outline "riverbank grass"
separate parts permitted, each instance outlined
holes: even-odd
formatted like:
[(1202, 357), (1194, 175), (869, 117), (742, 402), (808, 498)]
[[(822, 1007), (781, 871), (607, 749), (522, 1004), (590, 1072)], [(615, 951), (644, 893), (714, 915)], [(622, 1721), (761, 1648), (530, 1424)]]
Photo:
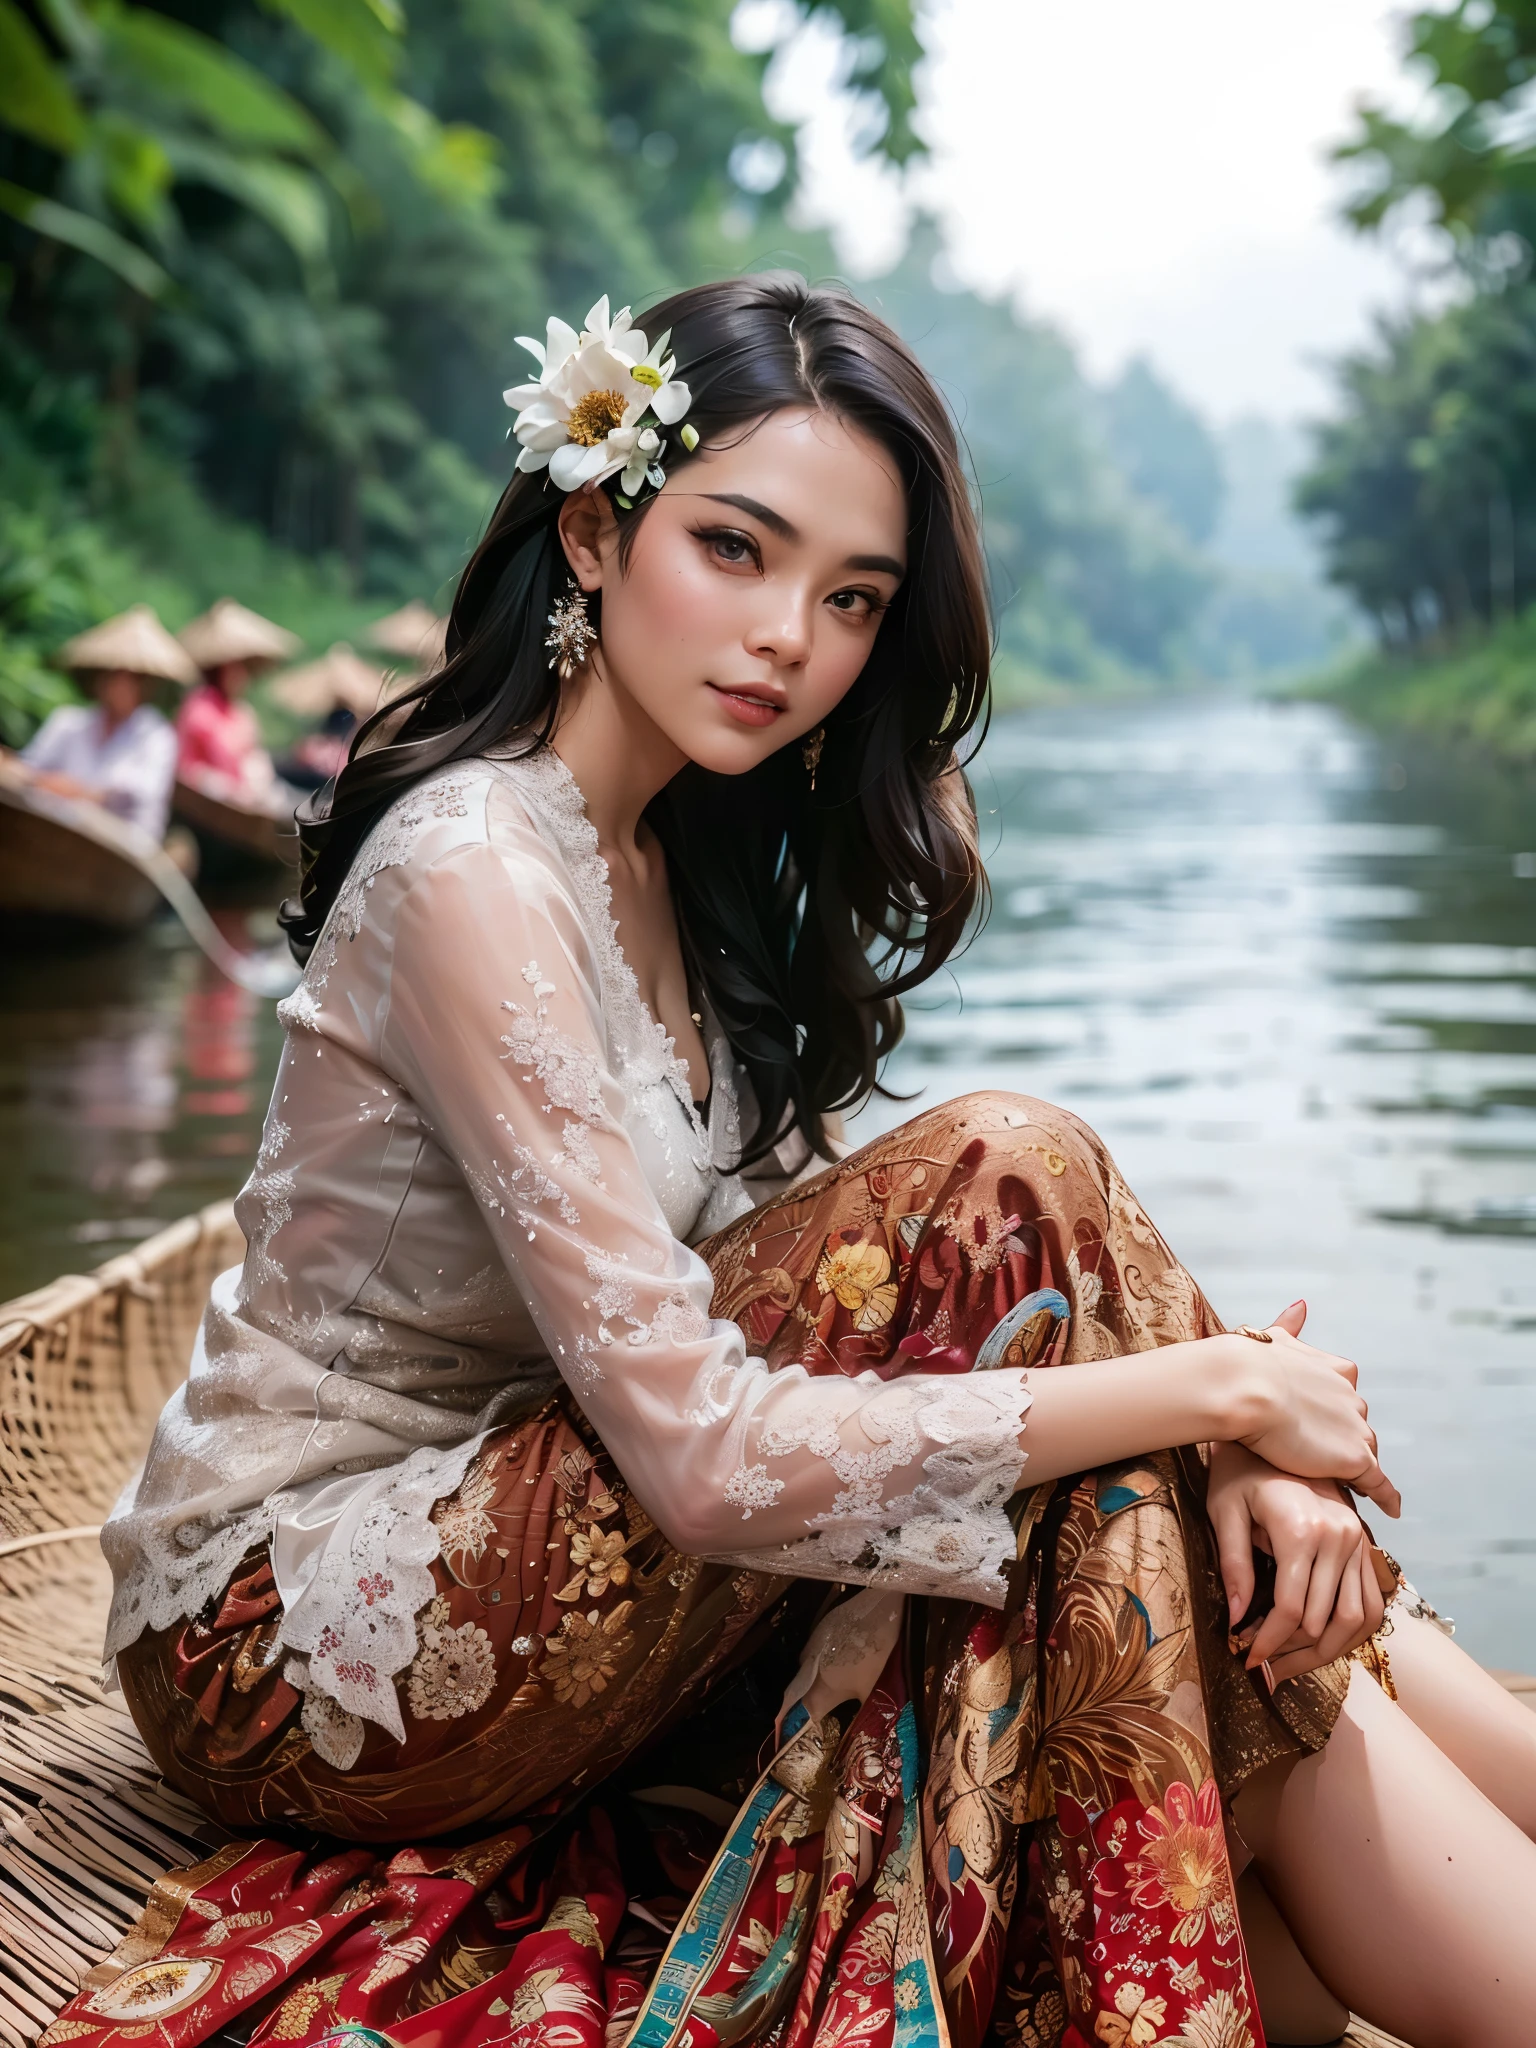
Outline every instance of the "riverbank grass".
[(1413, 730), (1473, 743), (1511, 762), (1536, 766), (1536, 611), (1534, 607), (1476, 640), (1441, 654), (1413, 659), (1374, 654), (1313, 679), (1305, 694), (1327, 698), (1374, 726)]

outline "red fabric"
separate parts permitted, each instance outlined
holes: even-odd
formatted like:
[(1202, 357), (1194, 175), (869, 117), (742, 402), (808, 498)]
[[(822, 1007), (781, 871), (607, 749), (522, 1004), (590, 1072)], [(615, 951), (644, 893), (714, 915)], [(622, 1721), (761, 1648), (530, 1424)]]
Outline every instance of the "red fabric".
[(262, 751), (258, 726), (254, 713), (246, 703), (230, 699), (214, 686), (204, 682), (192, 690), (181, 707), (177, 720), (178, 748), (177, 777), (197, 785), (211, 775), (237, 785), (243, 779), (249, 759)]

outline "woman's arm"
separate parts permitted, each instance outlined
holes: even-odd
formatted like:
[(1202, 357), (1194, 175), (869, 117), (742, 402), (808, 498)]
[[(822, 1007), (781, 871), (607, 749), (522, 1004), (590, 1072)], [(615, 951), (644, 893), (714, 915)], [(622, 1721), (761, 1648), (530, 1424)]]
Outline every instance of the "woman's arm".
[(1356, 1390), (1354, 1364), (1308, 1346), (1277, 1322), (1267, 1345), (1240, 1335), (1226, 1335), (1167, 1346), (1154, 1351), (1030, 1373), (1029, 1479), (1037, 1483), (1174, 1445), (1205, 1442), (1241, 1444), (1280, 1470), (1308, 1479), (1342, 1480), (1396, 1517), (1401, 1499), (1380, 1468), (1365, 1403)]
[[(394, 963), (380, 1051), (482, 1203), (488, 1225), (555, 1361), (642, 1503), (680, 1549), (821, 1577), (882, 1579), (907, 1588), (1001, 1602), (1013, 1535), (1000, 1506), (1025, 1475), (1047, 1477), (1166, 1444), (1251, 1432), (1319, 1468), (1360, 1472), (1369, 1457), (1360, 1402), (1334, 1363), (1296, 1344), (1283, 1369), (1268, 1347), (1237, 1338), (1027, 1376), (1015, 1369), (964, 1376), (816, 1377), (749, 1357), (736, 1325), (709, 1317), (714, 1278), (699, 1257), (671, 1236), (620, 1119), (625, 1099), (608, 1065), (600, 983), (579, 905), (536, 832), (501, 821), (493, 843), (468, 844), (408, 874), (390, 925)], [(1031, 1398), (1043, 1401), (1043, 1427), (1023, 1433)], [(1296, 1383), (1306, 1392), (1287, 1424)]]

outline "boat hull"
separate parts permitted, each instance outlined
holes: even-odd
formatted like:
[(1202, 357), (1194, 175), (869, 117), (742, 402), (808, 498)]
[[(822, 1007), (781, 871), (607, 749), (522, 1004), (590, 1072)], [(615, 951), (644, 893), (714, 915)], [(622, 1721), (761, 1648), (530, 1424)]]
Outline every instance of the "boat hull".
[(290, 820), (223, 800), (178, 780), (173, 797), (173, 815), (196, 835), (202, 859), (200, 871), (205, 879), (257, 869), (275, 873), (298, 868), (298, 838)]
[(52, 930), (67, 926), (103, 931), (130, 931), (145, 925), (162, 900), (154, 882), (104, 835), (87, 832), (27, 801), (25, 797), (0, 786), (0, 917), (10, 925)]

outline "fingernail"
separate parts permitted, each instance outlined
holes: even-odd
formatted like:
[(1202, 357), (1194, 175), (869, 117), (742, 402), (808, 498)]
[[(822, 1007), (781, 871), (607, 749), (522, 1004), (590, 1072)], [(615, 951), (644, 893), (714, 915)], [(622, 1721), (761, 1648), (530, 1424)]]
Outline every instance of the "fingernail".
[(1259, 1667), (1270, 1693), (1273, 1694), (1276, 1688), (1276, 1681), (1269, 1660), (1265, 1659)]

